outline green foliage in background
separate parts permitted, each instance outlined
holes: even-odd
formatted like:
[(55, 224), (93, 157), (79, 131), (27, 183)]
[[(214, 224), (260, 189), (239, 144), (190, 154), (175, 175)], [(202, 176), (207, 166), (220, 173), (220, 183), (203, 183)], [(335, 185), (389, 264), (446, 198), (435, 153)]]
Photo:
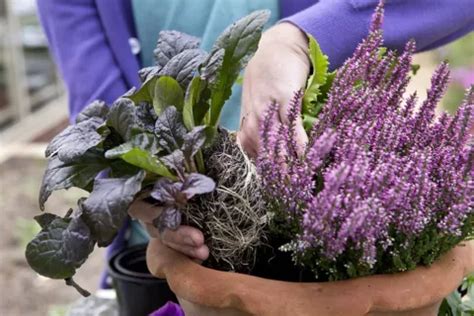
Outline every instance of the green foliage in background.
[(438, 316), (474, 316), (474, 273), (466, 277), (460, 287), (444, 300), (441, 306), (439, 311)]

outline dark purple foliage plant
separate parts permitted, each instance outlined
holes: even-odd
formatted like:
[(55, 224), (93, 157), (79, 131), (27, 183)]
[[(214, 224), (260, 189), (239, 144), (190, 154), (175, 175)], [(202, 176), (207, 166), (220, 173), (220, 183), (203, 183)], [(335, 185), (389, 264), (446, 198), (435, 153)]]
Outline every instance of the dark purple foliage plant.
[[(464, 101), (454, 116), (443, 114), (439, 117), (434, 116), (436, 107), (446, 89), (449, 79), (448, 63), (439, 65), (432, 77), (426, 99), (415, 110), (418, 100), (416, 94), (405, 97), (405, 90), (410, 80), (415, 42), (409, 41), (401, 53), (384, 49), (381, 26), (383, 18), (383, 4), (379, 6), (373, 17), (369, 35), (336, 73), (328, 76), (332, 85), (320, 106), (320, 102), (307, 102), (308, 91), (296, 93), (289, 107), (289, 127), (278, 122), (276, 115), (279, 104), (271, 104), (261, 125), (261, 145), (257, 166), (272, 207), (274, 221), (270, 230), (285, 237), (287, 243), (279, 249), (290, 252), (295, 263), (313, 272), (318, 280), (337, 280), (379, 273), (386, 273), (409, 270), (421, 264), (428, 265), (464, 239), (473, 237), (474, 217), (474, 142), (472, 133), (474, 125), (474, 87), (468, 90)], [(305, 124), (310, 117), (310, 126), (306, 125), (310, 140), (305, 149), (298, 149), (295, 139), (295, 123), (302, 111)], [(323, 85), (328, 79), (320, 74)], [(324, 63), (320, 53), (319, 62)]]
[(89, 294), (72, 281), (76, 270), (85, 262), (95, 246), (104, 247), (110, 244), (127, 218), (127, 210), (135, 199), (144, 197), (148, 201), (162, 207), (163, 211), (153, 222), (158, 229), (176, 229), (182, 222), (199, 227), (204, 231), (213, 262), (224, 269), (236, 269), (250, 264), (255, 249), (258, 244), (263, 223), (260, 219), (264, 214), (263, 204), (253, 188), (258, 186), (255, 169), (235, 141), (235, 136), (218, 127), (221, 111), (240, 72), (256, 49), (264, 26), (269, 16), (269, 11), (256, 11), (230, 25), (217, 39), (209, 53), (199, 48), (201, 42), (198, 38), (175, 31), (161, 31), (154, 54), (156, 65), (140, 70), (141, 86), (126, 93), (110, 105), (97, 100), (85, 107), (73, 124), (57, 135), (46, 148), (48, 163), (40, 189), (39, 203), (42, 211), (46, 208), (46, 201), (54, 191), (76, 187), (84, 190), (84, 197), (79, 200), (76, 207), (62, 216), (51, 213), (43, 213), (35, 218), (42, 229), (26, 247), (26, 258), (30, 266), (39, 274), (54, 279), (62, 279), (85, 295)]

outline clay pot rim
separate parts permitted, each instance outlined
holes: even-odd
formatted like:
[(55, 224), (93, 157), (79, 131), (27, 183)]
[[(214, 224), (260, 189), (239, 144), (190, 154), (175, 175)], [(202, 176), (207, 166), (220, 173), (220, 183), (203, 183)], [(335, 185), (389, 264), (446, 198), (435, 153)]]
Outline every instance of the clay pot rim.
[[(152, 240), (148, 249), (148, 265), (153, 274), (166, 277), (171, 288), (177, 296), (196, 304), (218, 308), (232, 308), (251, 314), (272, 315), (269, 306), (275, 311), (284, 310), (288, 305), (300, 306), (308, 308), (308, 304), (316, 304), (325, 301), (328, 306), (339, 305), (342, 299), (355, 304), (347, 315), (361, 315), (371, 312), (378, 312), (407, 309), (413, 309), (435, 303), (441, 300), (458, 286), (464, 276), (474, 271), (474, 241), (464, 242), (445, 254), (429, 267), (419, 267), (411, 271), (392, 274), (375, 275), (347, 280), (331, 282), (285, 282), (236, 273), (224, 272), (203, 267), (179, 253), (163, 245), (157, 240)], [(280, 293), (287, 293), (286, 302), (282, 302)], [(400, 301), (405, 303), (400, 307)], [(434, 293), (425, 289), (431, 289)], [(392, 295), (386, 295), (389, 291)]]

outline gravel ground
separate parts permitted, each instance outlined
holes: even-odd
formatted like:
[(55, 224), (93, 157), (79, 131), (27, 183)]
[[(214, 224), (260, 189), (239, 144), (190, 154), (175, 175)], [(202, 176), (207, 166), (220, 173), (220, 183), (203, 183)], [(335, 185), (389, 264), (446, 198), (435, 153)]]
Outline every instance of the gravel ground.
[[(11, 316), (22, 316), (26, 315), (35, 316), (51, 316), (62, 315), (58, 311), (63, 310), (66, 306), (80, 297), (74, 289), (66, 286), (62, 280), (51, 280), (39, 276), (30, 269), (24, 257), (25, 242), (30, 239), (35, 229), (32, 218), (40, 212), (37, 200), (38, 192), (46, 161), (32, 158), (14, 158), (0, 164), (0, 210), (1, 214), (0, 233), (0, 315)], [(90, 291), (96, 291), (100, 274), (104, 264), (104, 248), (94, 252), (89, 260), (78, 273), (76, 281)], [(77, 198), (82, 196), (82, 192), (70, 190), (53, 193), (46, 206), (47, 211), (55, 213), (63, 213), (70, 207), (75, 205)]]

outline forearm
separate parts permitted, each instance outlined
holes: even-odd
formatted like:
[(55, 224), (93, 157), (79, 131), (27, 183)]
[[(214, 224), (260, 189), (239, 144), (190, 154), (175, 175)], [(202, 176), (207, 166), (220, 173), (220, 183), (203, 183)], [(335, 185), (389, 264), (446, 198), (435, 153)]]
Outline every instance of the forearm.
[[(405, 43), (412, 38), (416, 39), (418, 51), (428, 50), (447, 43), (474, 30), (474, 6), (472, 0), (395, 0), (386, 2), (385, 7), (384, 31), (385, 45), (393, 49), (402, 49)], [(371, 16), (379, 0), (321, 0), (320, 2), (283, 20), (294, 24), (317, 39), (322, 49), (329, 57), (333, 69), (341, 65), (345, 59), (351, 55), (358, 43), (367, 35)]]

